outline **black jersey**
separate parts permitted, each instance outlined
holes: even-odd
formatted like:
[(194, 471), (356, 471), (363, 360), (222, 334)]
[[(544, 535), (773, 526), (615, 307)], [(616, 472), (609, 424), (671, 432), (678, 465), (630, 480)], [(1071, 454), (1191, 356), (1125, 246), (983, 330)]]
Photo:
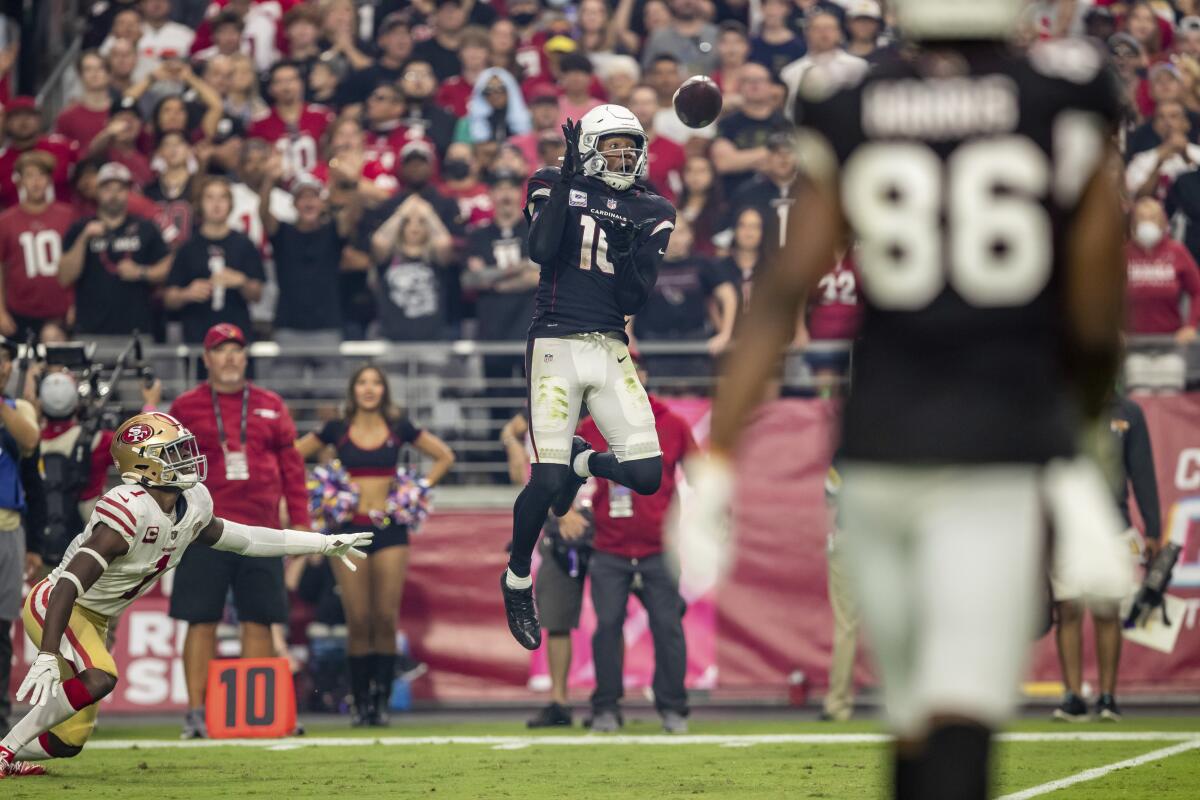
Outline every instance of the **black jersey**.
[[(632, 269), (633, 265), (610, 260), (604, 226), (616, 222), (646, 224), (633, 248), (640, 253), (650, 253), (661, 262), (675, 219), (675, 209), (667, 200), (639, 186), (623, 191), (614, 190), (596, 177), (577, 176), (569, 189), (566, 224), (556, 256), (548, 263), (542, 264), (529, 338), (556, 337), (575, 333), (614, 332), (624, 338), (625, 318), (618, 305), (616, 287), (617, 270)], [(532, 219), (550, 196), (551, 187), (560, 180), (559, 167), (546, 167), (538, 170), (528, 181), (526, 211)]]
[(861, 334), (854, 351), (851, 394), (844, 410), (842, 451), (847, 459), (924, 463), (1039, 462), (1074, 453), (1077, 421), (1064, 358), (1066, 335), (1063, 301), (1064, 241), (1084, 188), (1093, 176), (1118, 118), (1119, 100), (1101, 53), (1084, 40), (1039, 43), (1023, 55), (998, 44), (969, 44), (937, 54), (921, 51), (854, 74), (823, 71), (807, 82), (796, 105), (802, 161), (811, 169), (836, 165), (843, 212), (858, 240), (865, 309)]

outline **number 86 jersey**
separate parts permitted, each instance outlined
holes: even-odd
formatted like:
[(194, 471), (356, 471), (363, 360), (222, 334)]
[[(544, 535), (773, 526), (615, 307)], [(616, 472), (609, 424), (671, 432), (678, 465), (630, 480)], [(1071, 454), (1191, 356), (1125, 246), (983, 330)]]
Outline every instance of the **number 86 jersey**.
[(125, 554), (113, 559), (98, 579), (76, 603), (86, 609), (108, 617), (118, 614), (145, 592), (168, 570), (177, 566), (186, 549), (213, 519), (213, 504), (208, 489), (201, 483), (183, 491), (172, 514), (166, 514), (145, 490), (135, 485), (117, 486), (100, 498), (85, 529), (68, 546), (61, 563), (49, 576), (50, 582), (56, 582), (78, 550), (90, 537), (95, 526), (102, 523), (118, 533), (130, 547)]
[(938, 54), (921, 52), (854, 74), (814, 69), (797, 98), (798, 158), (803, 170), (836, 176), (842, 210), (858, 242), (857, 257), (865, 306), (861, 335), (854, 352), (851, 394), (844, 411), (842, 450), (846, 459), (935, 463), (1040, 462), (1074, 453), (1076, 420), (1064, 356), (1066, 327), (1063, 306), (1064, 242), (1082, 196), (1102, 161), (1119, 115), (1119, 97), (1099, 51), (1086, 41), (1041, 42), (1023, 55), (998, 45), (967, 45)]

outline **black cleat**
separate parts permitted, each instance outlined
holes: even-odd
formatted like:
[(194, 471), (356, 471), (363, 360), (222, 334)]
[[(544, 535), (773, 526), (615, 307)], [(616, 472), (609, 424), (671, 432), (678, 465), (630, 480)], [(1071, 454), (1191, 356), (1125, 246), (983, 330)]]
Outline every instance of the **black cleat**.
[(1060, 706), (1053, 711), (1052, 719), (1073, 722), (1082, 722), (1089, 721), (1090, 717), (1086, 703), (1078, 695), (1068, 692)]
[(1121, 713), (1112, 694), (1102, 694), (1099, 698), (1096, 707), (1096, 716), (1102, 721), (1106, 721), (1117, 722), (1121, 720)]
[(541, 630), (535, 607), (532, 586), (526, 589), (514, 589), (509, 587), (506, 579), (508, 573), (506, 569), (502, 574), (500, 580), (508, 624), (511, 633), (519, 644), (529, 650), (537, 650), (541, 643)]
[(551, 703), (539, 711), (536, 715), (527, 721), (527, 728), (564, 727), (570, 727), (573, 722), (571, 709), (557, 703)]
[(567, 481), (554, 499), (552, 506), (552, 510), (555, 516), (561, 517), (569, 511), (579, 490), (587, 480), (579, 476), (574, 469), (574, 461), (579, 454), (591, 449), (586, 440), (579, 436), (574, 436), (568, 467), (569, 471)]

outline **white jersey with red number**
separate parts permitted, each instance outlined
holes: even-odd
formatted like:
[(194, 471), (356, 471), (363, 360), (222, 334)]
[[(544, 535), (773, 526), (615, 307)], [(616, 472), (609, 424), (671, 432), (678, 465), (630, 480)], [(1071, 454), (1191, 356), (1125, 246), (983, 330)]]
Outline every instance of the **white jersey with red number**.
[(303, 104), (295, 126), (284, 121), (275, 108), (251, 123), (248, 132), (249, 138), (259, 138), (274, 143), (283, 160), (283, 176), (286, 181), (301, 173), (312, 172), (320, 162), (319, 143), (326, 129), (335, 117), (332, 111), (320, 104)]
[(104, 617), (117, 615), (152, 586), (164, 572), (177, 566), (187, 548), (213, 519), (213, 503), (208, 489), (201, 483), (181, 493), (182, 515), (179, 506), (170, 514), (165, 513), (146, 490), (137, 486), (121, 486), (111, 489), (99, 500), (85, 529), (69, 545), (59, 566), (48, 577), (52, 584), (57, 581), (78, 550), (90, 537), (95, 526), (102, 523), (121, 535), (129, 545), (128, 552), (112, 560), (94, 584), (75, 603)]

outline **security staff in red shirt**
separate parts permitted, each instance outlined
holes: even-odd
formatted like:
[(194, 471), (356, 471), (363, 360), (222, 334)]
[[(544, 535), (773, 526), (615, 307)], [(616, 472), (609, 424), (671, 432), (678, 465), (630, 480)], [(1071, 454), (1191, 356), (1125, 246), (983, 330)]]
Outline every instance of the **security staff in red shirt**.
[[(595, 535), (589, 567), (592, 600), (597, 620), (592, 642), (597, 687), (592, 696), (592, 731), (613, 733), (623, 725), (618, 704), (623, 694), (624, 621), (630, 592), (637, 596), (647, 611), (655, 652), (654, 698), (666, 733), (687, 733), (688, 704), (684, 683), (686, 671), (686, 644), (682, 624), (685, 603), (679, 592), (677, 576), (665, 559), (663, 540), (667, 513), (675, 493), (677, 470), (685, 457), (697, 448), (689, 425), (652, 394), (648, 396), (662, 450), (663, 474), (659, 490), (651, 495), (640, 495), (621, 485), (599, 478), (592, 499)], [(598, 453), (607, 447), (594, 422), (588, 418), (578, 432)], [(637, 354), (632, 353), (643, 384), (647, 379)]]
[[(297, 429), (281, 396), (246, 381), (246, 336), (235, 324), (223, 323), (211, 327), (204, 339), (204, 361), (210, 379), (176, 398), (169, 412), (195, 435), (200, 451), (208, 458), (208, 486), (217, 515), (240, 523), (277, 528), (282, 526), (278, 509), (282, 497), (286, 502), (289, 528), (306, 529), (309, 525), (303, 461), (294, 446)], [(207, 548), (191, 548), (177, 567), (169, 615), (189, 623), (183, 653), (189, 707), (183, 733), (185, 738), (204, 738), (207, 734), (203, 711), (209, 663), (215, 653), (217, 624), (223, 616), (226, 596), (231, 587), (241, 629), (241, 656), (250, 658), (275, 656), (270, 626), (288, 621), (282, 558), (251, 558)]]

